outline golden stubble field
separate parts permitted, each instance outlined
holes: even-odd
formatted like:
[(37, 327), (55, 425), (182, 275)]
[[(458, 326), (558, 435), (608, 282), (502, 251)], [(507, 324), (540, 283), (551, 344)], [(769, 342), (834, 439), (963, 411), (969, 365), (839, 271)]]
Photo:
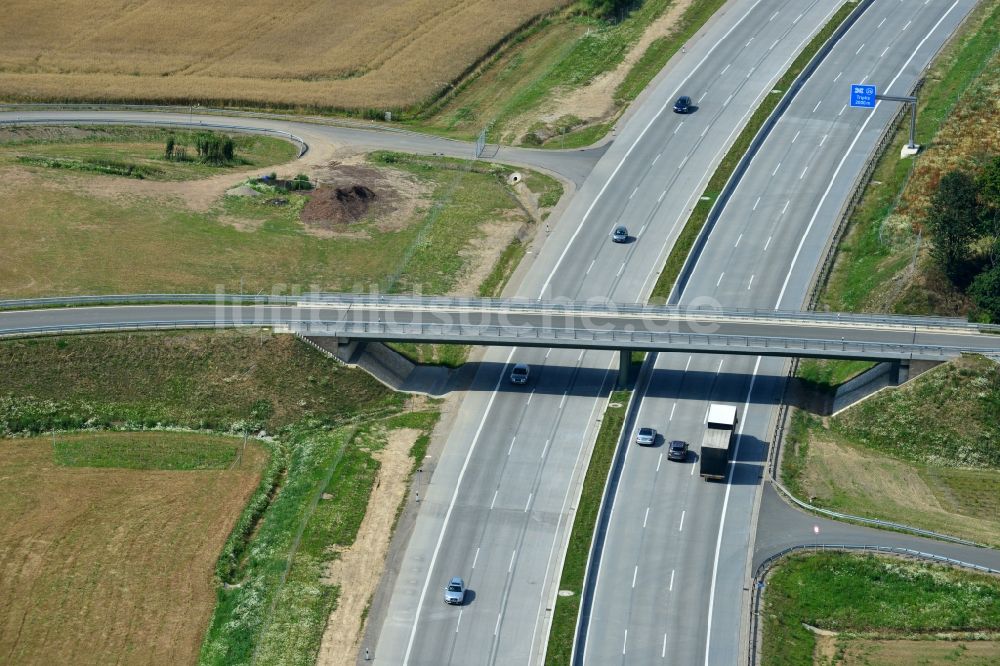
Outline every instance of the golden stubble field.
[(340, 0), (291, 0), (279, 3), (262, 0), (143, 2), (135, 0), (10, 0), (4, 5), (0, 31), (0, 99), (9, 101), (52, 100), (188, 102), (266, 104), (357, 109), (403, 108), (422, 102), (462, 74), (514, 30), (539, 15), (566, 4), (569, 0), (525, 0), (503, 3), (492, 0), (383, 0), (375, 4)]
[(230, 470), (168, 471), (60, 467), (54, 464), (51, 444), (46, 437), (26, 440), (0, 440), (0, 474), (5, 495), (0, 505), (0, 664), (194, 664), (216, 600), (212, 579), (215, 565), (225, 539), (257, 484), (267, 455), (252, 445), (239, 468)]

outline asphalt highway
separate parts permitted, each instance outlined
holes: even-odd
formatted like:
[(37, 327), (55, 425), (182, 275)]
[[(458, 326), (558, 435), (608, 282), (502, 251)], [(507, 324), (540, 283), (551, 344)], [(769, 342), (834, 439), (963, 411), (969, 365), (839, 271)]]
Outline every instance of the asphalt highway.
[[(666, 439), (690, 440), (695, 452), (686, 464), (662, 461), (663, 448), (631, 448), (622, 474), (597, 585), (585, 660), (589, 664), (645, 663), (736, 664), (747, 641), (741, 634), (741, 615), (748, 606), (745, 592), (760, 476), (786, 371), (782, 360), (766, 358), (660, 354), (636, 424), (658, 428)], [(951, 32), (975, 3), (970, 0), (916, 3), (880, 0), (854, 25), (802, 90), (758, 153), (710, 237), (680, 303), (707, 296), (728, 307), (789, 309), (801, 307), (841, 206), (876, 139), (896, 109), (883, 102), (875, 111), (848, 109), (849, 83), (876, 83), (881, 94), (904, 95)], [(740, 418), (738, 447), (728, 483), (707, 483), (693, 473), (709, 402), (737, 405)]]
[[(561, 568), (562, 555), (587, 459), (612, 378), (612, 354), (558, 350), (493, 349), (485, 355), (488, 390), (467, 394), (430, 484), (408, 546), (375, 653), (378, 664), (540, 664)], [(560, 218), (518, 290), (518, 296), (583, 300), (594, 297), (623, 302), (644, 302), (693, 202), (755, 105), (830, 11), (824, 3), (765, 1), (729, 3), (688, 46), (648, 92)], [(441, 600), (443, 583), (456, 574), (464, 577), (476, 595), (462, 608), (446, 607)], [(533, 380), (519, 391), (509, 390), (496, 366), (514, 361), (531, 363)], [(701, 109), (688, 117), (674, 116), (669, 107), (679, 94), (692, 94)], [(607, 233), (619, 222), (629, 226), (634, 243), (610, 244)], [(735, 62), (752, 64), (751, 72), (718, 74)]]

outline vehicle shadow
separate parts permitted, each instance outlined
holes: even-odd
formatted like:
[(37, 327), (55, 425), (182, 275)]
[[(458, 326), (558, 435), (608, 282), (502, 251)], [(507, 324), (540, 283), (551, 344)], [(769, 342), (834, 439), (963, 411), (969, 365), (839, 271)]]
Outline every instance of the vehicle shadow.
[(466, 588), (463, 602), (460, 607), (466, 607), (472, 604), (476, 597), (476, 593), (474, 589)]

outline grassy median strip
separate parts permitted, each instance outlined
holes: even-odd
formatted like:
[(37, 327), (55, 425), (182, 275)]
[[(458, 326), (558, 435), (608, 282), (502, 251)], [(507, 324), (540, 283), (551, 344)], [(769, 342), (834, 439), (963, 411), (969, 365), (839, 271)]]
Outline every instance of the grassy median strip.
[[(714, 203), (758, 132), (781, 99), (778, 93), (772, 93), (764, 98), (716, 170), (690, 215), (683, 229), (675, 242), (651, 295), (650, 302), (662, 304), (666, 301), (697, 238), (703, 228)], [(775, 86), (776, 91), (786, 91), (816, 53), (857, 5), (846, 2), (808, 44)]]
[[(1000, 578), (893, 558), (833, 553), (813, 553), (793, 556), (777, 565), (768, 579), (764, 595), (762, 663), (771, 666), (795, 666), (818, 663), (916, 663), (916, 649), (924, 656), (926, 648), (936, 654), (941, 646), (952, 652), (961, 641), (979, 644), (974, 651), (987, 657), (978, 662), (946, 658), (918, 663), (995, 663), (1000, 656), (1000, 642), (983, 642), (1000, 627)], [(879, 641), (864, 647), (886, 654), (893, 652), (893, 642), (920, 639), (918, 644), (905, 643), (909, 657), (899, 660), (828, 661), (830, 656), (842, 655), (867, 638)]]
[(550, 631), (545, 663), (549, 666), (569, 665), (589, 552), (607, 478), (622, 429), (631, 392), (619, 391), (611, 394), (594, 448), (584, 483), (564, 561), (558, 597)]

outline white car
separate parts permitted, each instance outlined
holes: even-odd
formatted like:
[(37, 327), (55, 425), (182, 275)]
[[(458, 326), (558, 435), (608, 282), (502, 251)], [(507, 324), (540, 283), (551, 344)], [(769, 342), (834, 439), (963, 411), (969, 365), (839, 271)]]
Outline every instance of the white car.
[(655, 429), (648, 427), (640, 427), (636, 436), (636, 443), (641, 446), (653, 446), (656, 441), (657, 433)]

